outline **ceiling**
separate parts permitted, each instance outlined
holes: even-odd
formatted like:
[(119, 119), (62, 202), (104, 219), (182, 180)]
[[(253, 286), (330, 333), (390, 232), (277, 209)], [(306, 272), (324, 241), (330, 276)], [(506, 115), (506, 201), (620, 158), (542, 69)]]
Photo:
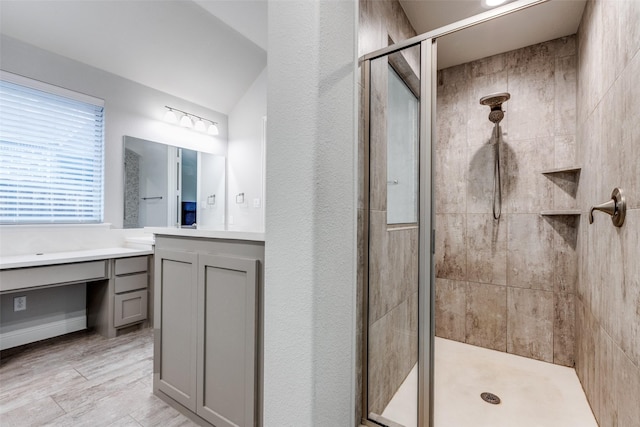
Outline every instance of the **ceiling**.
[[(438, 40), (438, 68), (441, 69), (504, 52), (535, 44), (576, 33), (579, 25), (586, 0), (552, 0), (443, 37)], [(482, 5), (482, 0), (400, 0), (401, 5), (417, 33), (421, 34), (490, 10)]]
[[(0, 31), (8, 36), (120, 76), (222, 113), (228, 114), (266, 65), (267, 0), (129, 0), (125, 1), (109, 0), (0, 0)], [(440, 38), (438, 42), (438, 67), (443, 68), (544, 41), (576, 33), (586, 0), (552, 0), (546, 3)], [(486, 11), (479, 0), (399, 0), (417, 34), (423, 33)]]
[(217, 0), (165, 0), (161, 1), (139, 0), (120, 1), (106, 0), (6, 1), (0, 2), (0, 29), (3, 34), (44, 49), (109, 72), (222, 113), (228, 114), (266, 65), (266, 0), (225, 1)]

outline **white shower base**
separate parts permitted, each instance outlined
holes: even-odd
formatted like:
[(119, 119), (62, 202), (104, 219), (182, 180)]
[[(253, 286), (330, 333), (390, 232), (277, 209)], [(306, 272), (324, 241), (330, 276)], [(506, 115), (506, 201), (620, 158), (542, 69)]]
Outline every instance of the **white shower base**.
[[(434, 413), (435, 427), (514, 427), (598, 427), (574, 369), (440, 338), (435, 338), (435, 405)], [(417, 387), (417, 367), (414, 367), (383, 413), (383, 417), (401, 424), (406, 427), (417, 427), (417, 402), (415, 398)], [(480, 397), (481, 392), (490, 392), (500, 397), (502, 401), (498, 406), (486, 403)]]

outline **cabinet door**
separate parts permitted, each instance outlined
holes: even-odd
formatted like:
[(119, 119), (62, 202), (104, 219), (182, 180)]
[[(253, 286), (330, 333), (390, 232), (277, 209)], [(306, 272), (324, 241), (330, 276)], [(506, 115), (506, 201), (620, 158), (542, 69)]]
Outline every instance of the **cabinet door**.
[(159, 309), (160, 333), (156, 340), (160, 348), (155, 352), (160, 362), (155, 368), (155, 373), (158, 377), (157, 381), (158, 389), (192, 411), (196, 411), (196, 380), (197, 300), (197, 254), (188, 252), (171, 251), (159, 249), (156, 253), (155, 275), (159, 285), (156, 297)]
[(148, 297), (146, 289), (145, 290), (130, 292), (129, 293), (117, 294), (114, 297), (114, 327), (117, 328), (125, 325), (144, 320), (147, 318), (147, 301)]
[(217, 427), (235, 426), (248, 427), (255, 425), (256, 389), (257, 360), (256, 355), (257, 325), (258, 260), (223, 256), (203, 255), (199, 256), (198, 316), (203, 324), (199, 332), (198, 347), (198, 392), (197, 414)]

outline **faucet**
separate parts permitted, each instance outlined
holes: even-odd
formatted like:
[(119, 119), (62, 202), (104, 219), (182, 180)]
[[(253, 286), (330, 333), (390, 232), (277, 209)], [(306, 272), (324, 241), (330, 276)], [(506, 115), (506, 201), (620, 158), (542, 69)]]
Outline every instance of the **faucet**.
[(612, 218), (613, 225), (620, 228), (624, 223), (626, 212), (626, 201), (621, 189), (619, 188), (614, 188), (611, 196), (611, 200), (595, 206), (592, 206), (589, 212), (589, 222), (591, 225), (594, 221), (593, 214), (595, 210), (609, 214)]

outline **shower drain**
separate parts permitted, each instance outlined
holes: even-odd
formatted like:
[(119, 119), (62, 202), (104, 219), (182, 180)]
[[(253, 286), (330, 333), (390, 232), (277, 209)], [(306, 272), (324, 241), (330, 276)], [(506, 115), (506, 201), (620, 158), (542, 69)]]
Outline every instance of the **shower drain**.
[(501, 399), (496, 395), (492, 393), (487, 392), (483, 392), (480, 396), (484, 401), (489, 403), (492, 404), (499, 404), (501, 403)]

